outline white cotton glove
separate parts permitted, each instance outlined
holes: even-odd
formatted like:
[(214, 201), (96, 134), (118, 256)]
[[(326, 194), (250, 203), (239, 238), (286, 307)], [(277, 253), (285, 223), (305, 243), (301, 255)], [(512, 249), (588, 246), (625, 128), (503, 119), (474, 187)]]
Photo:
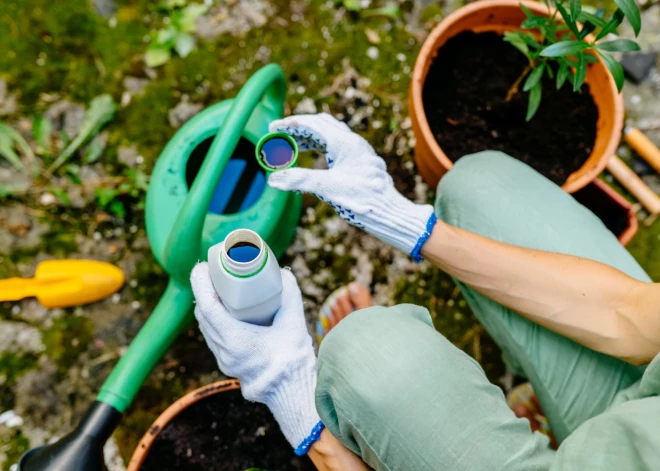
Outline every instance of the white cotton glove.
[(291, 135), (297, 142), (300, 150), (317, 150), (325, 155), (330, 170), (317, 170), (294, 168), (272, 173), (269, 177), (268, 185), (281, 190), (293, 190), (311, 193), (332, 206), (339, 215), (351, 224), (364, 229), (381, 240), (410, 254), (415, 261), (421, 261), (421, 247), (428, 238), (436, 221), (432, 205), (418, 205), (405, 198), (395, 188), (391, 176), (387, 173), (385, 162), (375, 152), (369, 143), (346, 125), (325, 113), (314, 115), (299, 115), (272, 122), (269, 127), (270, 131), (284, 132)]
[(324, 427), (315, 408), (316, 360), (311, 339), (305, 321), (301, 294), (294, 276), (288, 269), (281, 270), (283, 286), (281, 307), (276, 314), (272, 326), (259, 326), (243, 322), (232, 317), (219, 299), (211, 281), (207, 263), (199, 263), (194, 268), (191, 275), (192, 287), (196, 301), (195, 316), (208, 345), (215, 356), (222, 373), (240, 379), (242, 394), (246, 400), (262, 403), (268, 406), (280, 426), (283, 433), (298, 455), (306, 454), (311, 444), (317, 440)]

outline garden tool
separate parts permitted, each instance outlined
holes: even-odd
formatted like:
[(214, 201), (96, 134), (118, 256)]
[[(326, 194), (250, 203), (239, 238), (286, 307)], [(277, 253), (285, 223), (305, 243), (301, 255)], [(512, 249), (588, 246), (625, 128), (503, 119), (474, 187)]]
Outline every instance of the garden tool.
[(0, 280), (0, 302), (7, 301), (17, 301), (26, 297), (35, 297), (45, 307), (49, 309), (77, 306), (98, 301), (118, 291), (124, 283), (124, 274), (120, 269), (113, 265), (104, 262), (88, 260), (49, 260), (42, 262), (38, 265), (33, 278), (26, 279), (20, 278), (12, 278)]
[[(187, 122), (165, 147), (153, 171), (146, 199), (146, 229), (153, 253), (170, 277), (166, 290), (151, 315), (103, 385), (96, 399), (76, 429), (54, 444), (28, 451), (19, 462), (18, 471), (99, 471), (104, 469), (102, 452), (103, 444), (112, 433), (150, 372), (174, 340), (192, 319), (193, 296), (189, 280), (191, 269), (200, 260), (206, 260), (208, 249), (225, 238), (233, 229), (244, 228), (254, 231), (267, 242), (276, 257), (281, 255), (294, 235), (302, 204), (302, 195), (276, 190), (266, 185), (263, 173), (247, 175), (251, 163), (258, 167), (253, 157), (254, 145), (268, 130), (268, 123), (283, 116), (286, 85), (280, 66), (270, 64), (257, 71), (245, 84), (234, 99), (221, 102), (206, 109)], [(232, 195), (222, 195), (223, 191), (233, 191)]]
[(624, 137), (627, 143), (652, 167), (658, 172), (660, 173), (660, 149), (638, 129), (633, 127), (626, 127), (624, 130)]
[(631, 169), (617, 156), (612, 156), (607, 164), (607, 169), (619, 182), (623, 186), (649, 211), (650, 215), (655, 215), (660, 214), (660, 199), (636, 173)]

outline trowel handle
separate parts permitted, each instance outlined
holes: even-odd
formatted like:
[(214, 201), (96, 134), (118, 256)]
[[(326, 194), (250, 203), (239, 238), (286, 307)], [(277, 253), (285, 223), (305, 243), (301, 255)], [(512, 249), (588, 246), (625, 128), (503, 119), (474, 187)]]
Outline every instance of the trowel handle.
[(187, 283), (189, 275), (201, 252), (202, 232), (209, 206), (216, 187), (227, 163), (232, 155), (253, 112), (260, 103), (275, 112), (277, 116), (282, 116), (286, 89), (283, 71), (278, 65), (270, 64), (257, 71), (243, 86), (236, 97), (209, 149), (207, 154), (173, 226), (166, 244), (163, 261), (167, 272), (178, 278), (178, 282)]
[(652, 215), (660, 213), (660, 198), (644, 183), (645, 182), (617, 156), (612, 156), (607, 164), (607, 169), (619, 182), (623, 186), (634, 196), (639, 200), (639, 201)]
[(629, 128), (627, 127), (624, 132), (624, 137), (627, 143), (652, 167), (660, 174), (660, 149), (647, 137), (637, 128)]

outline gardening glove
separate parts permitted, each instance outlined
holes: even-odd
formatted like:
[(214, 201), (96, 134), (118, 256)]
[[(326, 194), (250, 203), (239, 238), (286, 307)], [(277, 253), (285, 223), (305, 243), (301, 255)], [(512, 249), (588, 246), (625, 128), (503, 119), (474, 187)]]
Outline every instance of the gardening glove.
[(392, 178), (387, 172), (385, 163), (368, 142), (350, 129), (347, 125), (325, 113), (314, 115), (299, 115), (272, 122), (269, 127), (270, 131), (285, 132), (293, 137), (301, 150), (317, 150), (325, 155), (329, 170), (294, 168), (272, 173), (268, 180), (269, 185), (280, 190), (293, 190), (310, 193), (330, 204), (341, 217), (351, 224), (361, 228), (383, 241), (406, 252), (416, 261), (421, 261), (421, 248), (428, 238), (436, 222), (433, 206), (415, 204), (403, 196), (395, 189)]
[(192, 287), (196, 301), (195, 314), (201, 330), (223, 373), (239, 379), (243, 396), (247, 400), (265, 404), (271, 410), (283, 433), (299, 457), (306, 454), (311, 446), (319, 437), (324, 427), (316, 410), (314, 394), (317, 380), (316, 359), (304, 316), (302, 297), (294, 276), (288, 269), (281, 270), (283, 287), (282, 304), (270, 326), (259, 326), (240, 321), (232, 317), (218, 297), (211, 280), (207, 263), (199, 263), (194, 268), (191, 275)]

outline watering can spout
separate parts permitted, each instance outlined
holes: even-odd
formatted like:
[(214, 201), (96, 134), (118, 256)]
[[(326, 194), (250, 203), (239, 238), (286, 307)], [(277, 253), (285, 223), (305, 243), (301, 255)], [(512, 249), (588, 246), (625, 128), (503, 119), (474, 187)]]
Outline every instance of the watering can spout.
[(103, 451), (104, 444), (120, 421), (121, 413), (106, 403), (95, 401), (76, 429), (54, 444), (28, 451), (20, 460), (18, 466), (18, 471), (76, 471), (105, 470)]

